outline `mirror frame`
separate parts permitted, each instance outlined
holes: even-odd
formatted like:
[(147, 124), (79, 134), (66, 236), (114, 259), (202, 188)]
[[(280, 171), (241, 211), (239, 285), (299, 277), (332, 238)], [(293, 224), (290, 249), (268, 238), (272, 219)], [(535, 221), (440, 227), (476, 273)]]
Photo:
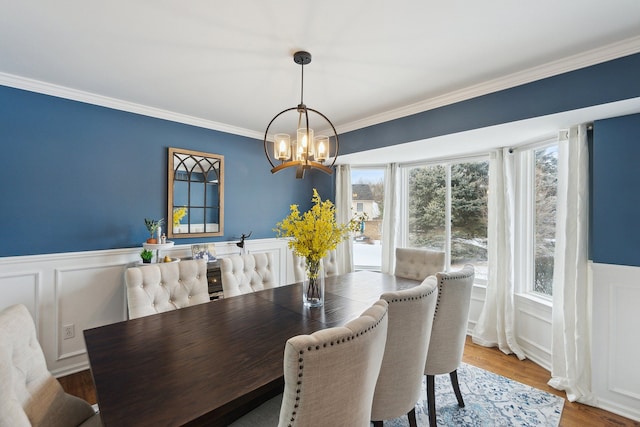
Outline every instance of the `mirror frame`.
[[(167, 234), (167, 238), (185, 238), (222, 236), (224, 233), (224, 156), (210, 153), (169, 147), (168, 152), (168, 181), (167, 200), (168, 206), (166, 228)], [(176, 158), (176, 154), (180, 154), (190, 156), (209, 158), (219, 162), (218, 183), (219, 208), (218, 231), (211, 232), (173, 233), (174, 188), (175, 172), (177, 166), (175, 162)], [(210, 208), (205, 205), (205, 209)]]

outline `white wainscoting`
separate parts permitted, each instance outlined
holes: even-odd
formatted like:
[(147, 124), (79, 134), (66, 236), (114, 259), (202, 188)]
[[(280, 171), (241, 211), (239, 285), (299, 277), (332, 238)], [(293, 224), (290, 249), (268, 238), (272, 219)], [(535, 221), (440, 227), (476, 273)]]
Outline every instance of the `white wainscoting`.
[(602, 264), (592, 264), (593, 284), (593, 334), (592, 351), (593, 391), (598, 399), (598, 406), (640, 422), (640, 268), (636, 267)]
[(484, 305), (486, 294), (486, 286), (474, 285), (472, 289), (471, 299), (470, 304), (468, 322), (468, 327), (467, 334), (470, 336), (477, 323)]
[[(19, 303), (24, 304), (29, 310), (35, 321), (38, 337), (44, 352), (49, 370), (56, 376), (62, 376), (89, 368), (82, 330), (127, 320), (127, 309), (124, 276), (126, 268), (138, 264), (141, 247), (124, 249), (0, 258), (0, 309)], [(244, 241), (247, 252), (268, 252), (272, 254), (274, 263), (278, 266), (275, 273), (277, 282), (282, 284), (293, 283), (292, 259), (284, 239), (257, 239)], [(191, 256), (191, 245), (181, 245), (176, 240), (176, 246), (161, 253), (172, 257), (183, 258)], [(221, 256), (240, 253), (240, 249), (232, 242), (215, 243), (217, 254)], [(64, 339), (63, 328), (72, 324), (76, 332), (73, 338)]]
[[(138, 263), (140, 248), (124, 249), (0, 258), (0, 309), (16, 303), (25, 304), (34, 318), (39, 338), (50, 370), (58, 377), (89, 368), (82, 330), (128, 319), (124, 287), (124, 270)], [(635, 420), (640, 420), (640, 337), (640, 268), (635, 267), (599, 264), (592, 264), (593, 294), (593, 391), (598, 400), (598, 406)], [(551, 310), (550, 306), (516, 295), (516, 314), (518, 341), (529, 358), (544, 367), (550, 370)], [(247, 252), (270, 252), (278, 268), (275, 275), (280, 284), (294, 283), (292, 259), (284, 239), (256, 239), (245, 241)], [(479, 317), (484, 301), (486, 288), (474, 285), (468, 326), (471, 333)], [(190, 245), (180, 245), (178, 241), (174, 248), (162, 252), (172, 257), (184, 258), (191, 256)], [(234, 242), (215, 243), (217, 255), (224, 256), (241, 252)], [(63, 339), (63, 327), (74, 324), (75, 338)]]
[(517, 294), (515, 298), (516, 339), (527, 358), (548, 370), (551, 370), (551, 345), (552, 323), (552, 308), (550, 304), (542, 300), (538, 300), (527, 295)]

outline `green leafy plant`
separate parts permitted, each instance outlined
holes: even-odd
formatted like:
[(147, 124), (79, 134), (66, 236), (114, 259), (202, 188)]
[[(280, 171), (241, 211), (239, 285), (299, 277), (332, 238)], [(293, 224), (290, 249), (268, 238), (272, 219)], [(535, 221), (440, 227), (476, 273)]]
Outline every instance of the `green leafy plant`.
[(153, 238), (158, 228), (162, 226), (164, 223), (164, 218), (158, 220), (148, 219), (150, 218), (146, 218), (144, 219), (145, 225), (150, 234), (150, 237)]
[(152, 251), (147, 249), (143, 249), (140, 254), (140, 256), (144, 262), (150, 262), (153, 256), (153, 252)]

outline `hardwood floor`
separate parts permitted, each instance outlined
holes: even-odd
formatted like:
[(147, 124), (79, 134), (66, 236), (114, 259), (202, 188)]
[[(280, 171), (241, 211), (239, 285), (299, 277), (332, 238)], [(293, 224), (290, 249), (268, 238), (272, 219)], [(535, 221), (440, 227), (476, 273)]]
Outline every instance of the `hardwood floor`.
[[(556, 390), (546, 384), (549, 378), (549, 372), (529, 360), (520, 361), (513, 355), (506, 355), (495, 348), (488, 348), (476, 345), (468, 338), (465, 347), (463, 361), (467, 363), (562, 397), (565, 397), (564, 393)], [(607, 426), (629, 426), (640, 427), (640, 423), (600, 409), (577, 403), (570, 403), (566, 399), (560, 423), (560, 427)], [(58, 379), (65, 390), (69, 393), (85, 399), (92, 404), (96, 403), (96, 396), (90, 371), (87, 370)]]
[(498, 374), (511, 379), (565, 398), (565, 402), (560, 423), (560, 427), (607, 426), (633, 426), (640, 427), (640, 422), (636, 422), (613, 413), (600, 409), (578, 403), (573, 403), (566, 400), (565, 393), (557, 390), (547, 385), (550, 375), (549, 371), (529, 360), (520, 361), (515, 355), (506, 355), (496, 348), (487, 348), (472, 343), (470, 337), (467, 337), (463, 359), (464, 362)]

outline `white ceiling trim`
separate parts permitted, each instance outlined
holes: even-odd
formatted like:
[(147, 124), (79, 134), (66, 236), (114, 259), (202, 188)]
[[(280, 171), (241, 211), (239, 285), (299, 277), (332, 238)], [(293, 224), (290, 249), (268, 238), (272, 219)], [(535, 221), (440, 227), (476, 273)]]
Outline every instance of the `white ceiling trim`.
[(359, 129), (419, 113), (485, 95), (542, 79), (594, 65), (640, 52), (640, 37), (634, 37), (596, 49), (531, 68), (525, 71), (515, 73), (477, 85), (472, 86), (393, 110), (344, 125), (336, 127), (339, 134)]
[(71, 88), (0, 72), (0, 84), (15, 88), (95, 105), (123, 111), (195, 126), (262, 140), (265, 135), (242, 128), (178, 113), (118, 99), (78, 90)]
[[(438, 96), (410, 105), (336, 127), (339, 134), (355, 130), (429, 110), (546, 78), (640, 52), (640, 36), (639, 36), (539, 66), (520, 72)], [(152, 117), (247, 137), (259, 140), (263, 140), (264, 134), (250, 130), (144, 105), (79, 90), (6, 73), (0, 73), (0, 85), (58, 97)]]

